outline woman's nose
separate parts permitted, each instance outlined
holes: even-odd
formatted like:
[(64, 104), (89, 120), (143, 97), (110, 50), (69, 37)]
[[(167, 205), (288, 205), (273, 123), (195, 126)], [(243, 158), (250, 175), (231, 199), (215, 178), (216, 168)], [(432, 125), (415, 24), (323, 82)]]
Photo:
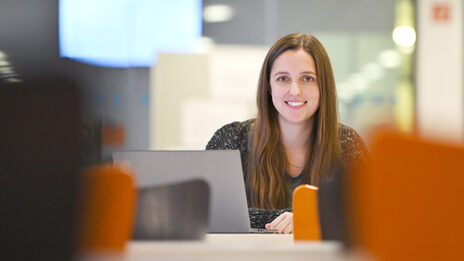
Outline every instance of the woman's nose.
[(296, 96), (301, 94), (302, 93), (300, 84), (297, 82), (293, 82), (290, 89), (289, 93), (292, 95)]

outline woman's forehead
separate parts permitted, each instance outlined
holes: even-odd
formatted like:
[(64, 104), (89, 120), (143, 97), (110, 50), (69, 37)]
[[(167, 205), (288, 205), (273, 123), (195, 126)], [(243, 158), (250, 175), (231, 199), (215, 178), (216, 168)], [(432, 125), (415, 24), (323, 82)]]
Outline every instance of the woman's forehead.
[(271, 69), (271, 73), (277, 71), (285, 71), (289, 70), (294, 71), (306, 71), (316, 73), (316, 67), (314, 59), (308, 52), (302, 49), (295, 50), (289, 50), (285, 51), (278, 56), (275, 60), (273, 64)]

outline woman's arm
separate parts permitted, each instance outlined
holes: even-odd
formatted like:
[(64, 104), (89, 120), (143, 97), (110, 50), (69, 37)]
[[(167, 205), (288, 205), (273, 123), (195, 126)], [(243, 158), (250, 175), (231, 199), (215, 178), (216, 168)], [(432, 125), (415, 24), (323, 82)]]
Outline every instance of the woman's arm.
[(291, 208), (281, 209), (267, 209), (249, 208), (249, 210), (250, 224), (252, 228), (265, 228), (265, 225), (272, 222), (273, 221), (279, 216), (285, 212), (291, 212), (292, 210)]

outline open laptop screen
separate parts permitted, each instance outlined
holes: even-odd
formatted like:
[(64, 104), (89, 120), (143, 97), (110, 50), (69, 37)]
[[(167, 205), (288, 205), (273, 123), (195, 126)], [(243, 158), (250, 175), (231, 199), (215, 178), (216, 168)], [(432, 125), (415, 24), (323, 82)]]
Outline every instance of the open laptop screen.
[(227, 150), (218, 150), (214, 151), (122, 151), (113, 153), (113, 159), (116, 161), (129, 161), (135, 170), (137, 183), (139, 188), (144, 188), (174, 183), (196, 178), (204, 180), (207, 182), (210, 188), (210, 202), (209, 225), (208, 232), (225, 233), (246, 233), (250, 231), (250, 227), (248, 209), (243, 174), (241, 164), (239, 151)]

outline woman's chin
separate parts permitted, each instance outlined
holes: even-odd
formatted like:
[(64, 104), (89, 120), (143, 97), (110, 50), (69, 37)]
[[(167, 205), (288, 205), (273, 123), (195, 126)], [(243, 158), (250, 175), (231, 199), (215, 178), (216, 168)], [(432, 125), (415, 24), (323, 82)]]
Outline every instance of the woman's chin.
[(298, 125), (307, 124), (310, 120), (310, 119), (303, 117), (280, 117), (280, 122), (287, 123), (285, 124)]

